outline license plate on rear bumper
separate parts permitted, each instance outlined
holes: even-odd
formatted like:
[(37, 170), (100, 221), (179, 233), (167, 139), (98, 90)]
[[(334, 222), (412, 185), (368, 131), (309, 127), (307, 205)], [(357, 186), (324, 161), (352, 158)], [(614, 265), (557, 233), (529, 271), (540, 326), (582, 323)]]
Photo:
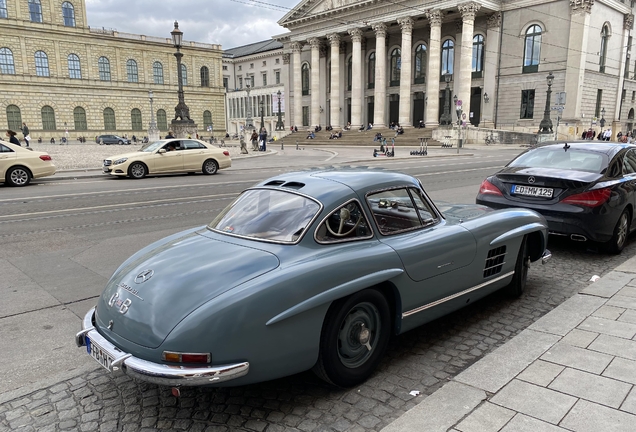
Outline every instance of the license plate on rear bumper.
[(553, 188), (547, 188), (530, 186), (516, 185), (512, 185), (511, 192), (513, 194), (520, 195), (541, 197), (552, 198), (553, 196)]
[(102, 348), (94, 342), (86, 335), (86, 346), (88, 354), (96, 360), (100, 364), (105, 368), (109, 370), (112, 363), (114, 359)]

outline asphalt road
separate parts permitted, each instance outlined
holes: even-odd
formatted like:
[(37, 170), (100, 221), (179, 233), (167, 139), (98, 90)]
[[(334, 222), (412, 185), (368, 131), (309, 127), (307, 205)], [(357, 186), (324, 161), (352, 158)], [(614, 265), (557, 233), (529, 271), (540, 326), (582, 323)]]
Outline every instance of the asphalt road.
[(519, 149), (474, 150), (471, 156), (459, 156), (447, 151), (442, 158), (383, 159), (359, 161), (368, 154), (291, 148), (270, 156), (235, 161), (233, 167), (214, 176), (190, 175), (149, 178), (139, 181), (109, 178), (44, 179), (27, 188), (0, 187), (0, 265), (4, 272), (0, 284), (0, 365), (0, 430), (12, 430), (22, 425), (32, 429), (133, 430), (148, 428), (155, 430), (253, 430), (262, 431), (295, 430), (312, 431), (379, 430), (419, 401), (408, 393), (416, 389), (423, 395), (432, 393), (448, 379), (506, 341), (586, 285), (591, 276), (604, 274), (636, 253), (636, 241), (633, 237), (621, 256), (606, 256), (589, 245), (550, 240), (554, 258), (547, 266), (534, 266), (530, 272), (527, 291), (522, 298), (512, 301), (496, 293), (463, 310), (395, 338), (378, 372), (366, 383), (354, 389), (336, 389), (321, 382), (309, 372), (263, 384), (225, 389), (186, 389), (178, 400), (168, 390), (122, 378), (113, 380), (72, 343), (83, 313), (92, 307), (110, 275), (121, 262), (138, 249), (168, 234), (207, 223), (240, 191), (258, 181), (291, 170), (334, 165), (368, 166), (373, 169), (388, 168), (419, 177), (432, 199), (461, 203), (472, 203), (482, 179), (510, 160)]

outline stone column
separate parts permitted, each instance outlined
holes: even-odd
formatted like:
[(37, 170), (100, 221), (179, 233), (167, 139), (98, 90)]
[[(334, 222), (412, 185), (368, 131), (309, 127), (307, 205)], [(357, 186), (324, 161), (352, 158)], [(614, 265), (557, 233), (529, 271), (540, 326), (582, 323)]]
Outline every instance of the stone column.
[(311, 47), (311, 104), (310, 115), (311, 121), (310, 126), (314, 127), (320, 124), (320, 49), (321, 41), (317, 38), (310, 38), (308, 41)]
[(373, 29), (376, 34), (376, 58), (375, 75), (374, 98), (374, 127), (385, 127), (386, 109), (386, 63), (387, 59), (386, 44), (386, 33), (387, 27), (385, 23), (374, 24)]
[(403, 127), (410, 127), (411, 123), (410, 119), (411, 113), (411, 94), (412, 72), (411, 62), (412, 56), (412, 34), (413, 20), (409, 17), (407, 18), (398, 19), (398, 22), (401, 27), (402, 33), (400, 80), (400, 94), (398, 123)]
[(615, 139), (617, 133), (622, 129), (622, 125), (620, 119), (621, 114), (622, 94), (625, 76), (624, 75), (625, 63), (628, 49), (627, 45), (630, 32), (633, 28), (634, 20), (634, 14), (624, 14), (624, 28), (622, 37), (622, 41), (619, 65), (619, 80), (617, 88), (616, 102), (612, 125), (612, 139)]
[[(486, 128), (494, 128), (494, 110), (498, 96), (496, 92), (496, 82), (498, 70), (498, 61), (500, 48), (500, 38), (501, 12), (496, 12), (489, 16), (487, 24), (486, 44), (488, 48), (484, 53), (484, 89), (482, 109), (482, 121), (481, 125)], [(488, 95), (488, 103), (486, 100), (486, 95)]]
[[(291, 91), (289, 87), (291, 83), (290, 76), (290, 65), (291, 55), (288, 53), (283, 53), (283, 64), (284, 66), (281, 71), (281, 83), (283, 86), (283, 88), (281, 100), (283, 101), (286, 108), (282, 116), (282, 119), (287, 129), (293, 125), (291, 117), (292, 106), (289, 104)], [(276, 109), (276, 114), (278, 112)]]
[[(567, 60), (565, 74), (565, 88), (567, 99), (563, 114), (563, 121), (572, 122), (576, 123), (582, 121), (582, 113), (583, 85), (585, 76), (587, 47), (589, 38), (590, 14), (594, 0), (572, 1), (570, 1), (571, 11), (571, 16), (568, 45)], [(590, 112), (590, 117), (594, 117), (594, 112)], [(619, 70), (619, 76), (623, 70)]]
[(341, 39), (339, 34), (335, 33), (327, 35), (327, 37), (330, 42), (330, 59), (331, 63), (330, 80), (330, 112), (331, 126), (334, 128), (341, 128), (340, 117), (340, 108), (341, 106), (340, 97), (340, 43)]
[[(302, 127), (302, 83), (301, 60), (302, 43), (298, 42), (291, 43), (293, 62), (293, 111), (291, 115), (291, 120), (293, 123), (289, 126), (293, 125), (297, 127)], [(288, 109), (286, 105), (286, 111)]]
[(475, 16), (481, 7), (479, 3), (470, 1), (459, 5), (458, 8), (462, 16), (463, 21), (462, 30), (462, 43), (460, 55), (460, 68), (459, 79), (454, 82), (459, 84), (459, 88), (457, 92), (458, 99), (462, 100), (463, 104), (462, 108), (468, 120), (470, 107), (472, 76), (472, 50), (474, 27)]
[(351, 103), (351, 119), (352, 127), (358, 128), (362, 123), (362, 85), (360, 79), (362, 69), (361, 64), (362, 60), (361, 55), (361, 50), (362, 30), (357, 28), (356, 29), (348, 30), (353, 42), (352, 57), (352, 80)]
[(426, 13), (431, 29), (430, 29), (429, 52), (427, 78), (427, 91), (428, 103), (426, 106), (426, 117), (425, 121), (426, 127), (437, 127), (439, 124), (439, 97), (441, 54), (441, 33), (442, 15), (440, 10), (431, 10)]

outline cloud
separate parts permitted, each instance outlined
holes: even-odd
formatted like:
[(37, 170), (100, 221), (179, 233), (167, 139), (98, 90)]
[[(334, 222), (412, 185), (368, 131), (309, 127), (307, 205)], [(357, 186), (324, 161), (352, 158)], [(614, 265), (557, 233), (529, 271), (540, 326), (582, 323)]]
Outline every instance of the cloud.
[(152, 0), (86, 0), (88, 22), (91, 27), (113, 29), (122, 32), (169, 38), (175, 20), (179, 21), (179, 27), (184, 33), (184, 40), (223, 45), (223, 50), (268, 39), (275, 35), (282, 34), (288, 30), (276, 24), (287, 12), (291, 8), (298, 4), (300, 0), (272, 0), (255, 3), (248, 0), (182, 0), (173, 2)]

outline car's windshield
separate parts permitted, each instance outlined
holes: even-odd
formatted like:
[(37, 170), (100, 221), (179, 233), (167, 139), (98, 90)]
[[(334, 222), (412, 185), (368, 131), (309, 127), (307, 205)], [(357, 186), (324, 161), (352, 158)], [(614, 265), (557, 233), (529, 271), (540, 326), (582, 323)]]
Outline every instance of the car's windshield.
[(165, 140), (160, 140), (149, 144), (145, 144), (141, 147), (140, 151), (147, 152), (153, 152), (160, 148), (168, 142)]
[(320, 209), (320, 205), (311, 199), (290, 192), (266, 189), (253, 189), (243, 193), (212, 221), (208, 228), (225, 233), (265, 240), (281, 242), (295, 242), (299, 238)]
[(532, 150), (519, 156), (507, 166), (514, 167), (543, 168), (552, 168), (600, 173), (607, 167), (607, 158), (604, 154), (578, 149), (567, 148), (567, 150), (562, 147), (546, 147)]

